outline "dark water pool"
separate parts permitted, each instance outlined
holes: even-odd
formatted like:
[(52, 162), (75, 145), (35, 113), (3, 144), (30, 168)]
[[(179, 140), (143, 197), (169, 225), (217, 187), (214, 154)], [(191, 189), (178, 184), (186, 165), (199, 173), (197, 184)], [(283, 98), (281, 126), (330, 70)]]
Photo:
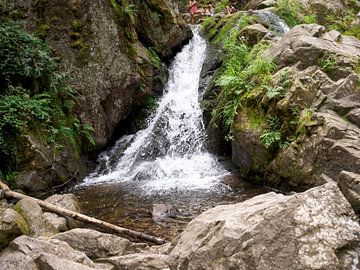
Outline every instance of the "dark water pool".
[(133, 184), (128, 182), (122, 183), (104, 183), (92, 186), (79, 186), (71, 190), (79, 199), (84, 214), (124, 227), (157, 236), (169, 240), (173, 238), (181, 232), (189, 221), (207, 209), (223, 204), (229, 204), (243, 201), (267, 191), (263, 188), (254, 186), (242, 180), (237, 176), (233, 174), (225, 177), (221, 180), (228, 188), (220, 187), (213, 190), (169, 190), (165, 192), (160, 192), (148, 194), (144, 194), (141, 190), (136, 189)]

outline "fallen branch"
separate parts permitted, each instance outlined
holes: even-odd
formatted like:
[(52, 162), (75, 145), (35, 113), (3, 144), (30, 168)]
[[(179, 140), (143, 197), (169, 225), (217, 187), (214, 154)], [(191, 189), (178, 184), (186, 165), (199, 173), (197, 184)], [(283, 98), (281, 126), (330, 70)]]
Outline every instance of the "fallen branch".
[(65, 217), (70, 217), (76, 220), (91, 224), (104, 229), (121, 234), (127, 234), (135, 237), (139, 239), (143, 239), (150, 242), (157, 244), (163, 244), (167, 242), (160, 238), (156, 237), (143, 233), (128, 229), (117, 226), (110, 223), (99, 220), (67, 209), (60, 207), (54, 205), (46, 202), (39, 199), (15, 192), (10, 190), (9, 187), (0, 180), (0, 189), (4, 190), (5, 197), (17, 199), (19, 200), (24, 199), (29, 199), (34, 201), (40, 206), (45, 209), (49, 211)]

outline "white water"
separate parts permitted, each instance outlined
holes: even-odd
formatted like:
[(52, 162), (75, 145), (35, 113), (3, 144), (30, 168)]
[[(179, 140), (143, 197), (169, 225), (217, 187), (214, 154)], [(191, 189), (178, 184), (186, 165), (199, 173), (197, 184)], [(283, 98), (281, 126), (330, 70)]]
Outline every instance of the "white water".
[(165, 190), (178, 189), (211, 189), (221, 186), (220, 181), (228, 172), (217, 162), (216, 158), (204, 149), (205, 132), (202, 120), (202, 112), (200, 108), (198, 91), (200, 74), (206, 54), (206, 41), (199, 36), (198, 29), (194, 29), (194, 36), (190, 42), (176, 57), (170, 69), (169, 79), (164, 91), (164, 95), (160, 101), (156, 112), (150, 120), (147, 128), (138, 132), (134, 135), (122, 137), (111, 150), (100, 155), (100, 164), (96, 171), (85, 179), (83, 185), (90, 185), (105, 182), (132, 182), (148, 193)]

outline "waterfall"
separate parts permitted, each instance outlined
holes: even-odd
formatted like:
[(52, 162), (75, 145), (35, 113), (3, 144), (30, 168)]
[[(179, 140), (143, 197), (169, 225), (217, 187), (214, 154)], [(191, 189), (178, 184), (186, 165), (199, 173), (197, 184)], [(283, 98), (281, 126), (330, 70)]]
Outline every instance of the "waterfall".
[(194, 36), (176, 57), (170, 67), (169, 78), (165, 88), (163, 97), (159, 100), (157, 109), (153, 116), (149, 119), (147, 128), (133, 135), (121, 137), (112, 149), (101, 154), (99, 158), (99, 165), (96, 170), (85, 179), (82, 185), (91, 185), (106, 182), (124, 182), (137, 186), (147, 193), (170, 190), (195, 189), (203, 189), (208, 190), (221, 186), (221, 179), (229, 173), (218, 162), (215, 157), (204, 148), (206, 136), (202, 118), (202, 112), (200, 108), (198, 88), (200, 74), (206, 54), (207, 47), (206, 42), (199, 34), (199, 28), (193, 27)]
[(273, 12), (270, 10), (265, 10), (267, 9), (263, 10), (258, 10), (254, 11), (254, 15), (256, 16), (259, 21), (259, 22), (268, 27), (272, 31), (279, 35), (282, 35), (286, 33), (290, 30), (290, 28), (286, 23), (286, 22)]

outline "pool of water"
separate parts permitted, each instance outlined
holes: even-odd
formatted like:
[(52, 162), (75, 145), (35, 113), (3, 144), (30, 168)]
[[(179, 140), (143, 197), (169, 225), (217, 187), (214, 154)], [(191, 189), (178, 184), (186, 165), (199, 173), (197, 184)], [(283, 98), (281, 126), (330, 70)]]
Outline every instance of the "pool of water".
[(116, 225), (143, 232), (169, 240), (173, 239), (177, 235), (182, 232), (188, 222), (195, 217), (207, 209), (223, 204), (237, 203), (266, 192), (262, 187), (255, 187), (241, 179), (236, 174), (230, 174), (221, 180), (221, 186), (215, 187), (211, 190), (197, 190), (175, 189), (164, 191), (154, 192), (150, 194), (144, 193), (142, 189), (137, 189), (134, 183), (125, 182), (123, 183), (102, 183), (98, 185), (86, 186), (80, 186), (71, 190), (78, 198), (81, 204), (82, 212), (87, 215), (109, 222)]

